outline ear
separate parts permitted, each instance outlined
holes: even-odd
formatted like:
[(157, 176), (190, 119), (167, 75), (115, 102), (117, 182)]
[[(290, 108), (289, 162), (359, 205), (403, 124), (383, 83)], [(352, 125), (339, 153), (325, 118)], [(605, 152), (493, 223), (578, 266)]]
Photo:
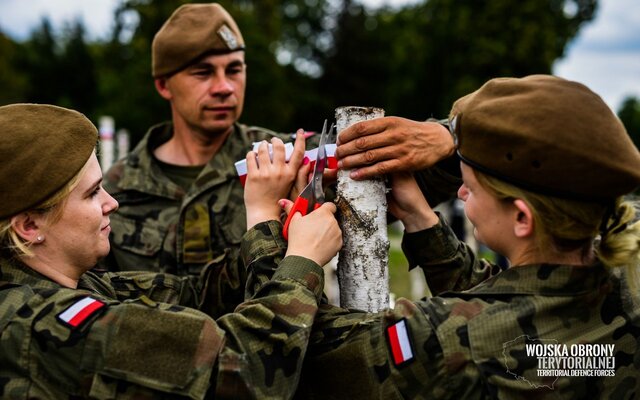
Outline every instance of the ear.
[(164, 78), (158, 78), (154, 80), (155, 87), (160, 96), (167, 100), (171, 100), (172, 96), (171, 92), (167, 83), (167, 78), (162, 77)]
[(11, 218), (11, 225), (13, 229), (19, 237), (28, 242), (37, 242), (37, 238), (40, 233), (39, 222), (30, 213), (24, 212)]
[(513, 203), (515, 207), (517, 212), (515, 221), (514, 226), (514, 233), (516, 237), (520, 238), (524, 238), (533, 235), (534, 231), (534, 225), (533, 214), (530, 208), (526, 202), (520, 199), (516, 199)]

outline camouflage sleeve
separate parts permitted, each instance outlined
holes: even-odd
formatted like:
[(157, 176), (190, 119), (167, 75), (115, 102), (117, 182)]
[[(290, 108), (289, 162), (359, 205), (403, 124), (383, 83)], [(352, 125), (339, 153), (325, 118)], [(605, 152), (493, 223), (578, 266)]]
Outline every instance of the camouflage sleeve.
[(283, 226), (280, 221), (271, 220), (266, 222), (260, 223), (248, 231), (244, 236), (241, 243), (240, 257), (247, 269), (247, 280), (245, 298), (247, 299), (251, 298), (259, 287), (266, 282), (271, 279), (278, 265), (285, 255), (287, 244), (284, 240), (282, 233)]
[[(309, 343), (309, 349), (303, 366), (301, 380), (296, 398), (303, 399), (397, 399), (442, 398), (447, 391), (448, 376), (444, 353), (437, 331), (440, 311), (423, 309), (419, 304), (400, 298), (396, 303), (395, 309), (373, 314), (337, 308), (329, 305), (322, 305), (317, 316)], [(393, 355), (397, 345), (398, 332), (405, 338), (404, 356)]]
[(433, 207), (456, 197), (456, 193), (462, 182), (458, 158), (454, 156), (442, 161), (430, 168), (415, 172), (414, 176), (422, 192), (429, 204)]
[(402, 248), (409, 262), (409, 269), (420, 266), (423, 270), (430, 289), (434, 296), (446, 291), (460, 291), (468, 289), (501, 271), (499, 266), (490, 264), (485, 260), (478, 259), (469, 246), (459, 240), (440, 215), (440, 221), (438, 225), (422, 231), (403, 234)]
[(194, 281), (194, 288), (197, 292), (198, 303), (197, 308), (211, 316), (214, 319), (231, 312), (244, 300), (244, 291), (246, 279), (246, 271), (242, 260), (239, 255), (239, 248), (236, 247), (232, 248), (226, 248), (222, 254), (209, 261), (203, 268), (198, 277), (192, 277)]
[(138, 298), (143, 296), (153, 301), (192, 307), (197, 307), (199, 300), (198, 281), (192, 276), (176, 276), (171, 274), (137, 271), (115, 273), (107, 272), (87, 272), (80, 281), (79, 288), (90, 290), (94, 292), (107, 294), (121, 301)]
[[(21, 306), (2, 336), (0, 392), (9, 398), (162, 398), (172, 394), (202, 399), (208, 388), (215, 359), (224, 343), (224, 333), (210, 318), (195, 310), (141, 299), (121, 302), (82, 290), (62, 289), (39, 290), (35, 295), (26, 291), (14, 291), (12, 302)], [(18, 299), (18, 294), (27, 298)]]
[(216, 398), (244, 398), (279, 399), (292, 397), (298, 382), (314, 318), (317, 312), (317, 303), (321, 298), (324, 285), (324, 275), (322, 269), (315, 263), (302, 257), (288, 256), (283, 259), (274, 275), (273, 279), (261, 286), (252, 299), (238, 306), (235, 312), (217, 320), (219, 326), (227, 332), (225, 346), (218, 358), (218, 365)]
[(11, 304), (22, 304), (8, 329), (3, 329), (0, 363), (0, 391), (11, 398), (167, 398), (168, 394), (199, 399), (215, 394), (217, 398), (290, 398), (296, 387), (312, 324), (324, 285), (322, 269), (316, 264), (300, 257), (286, 257), (273, 279), (262, 286), (254, 299), (239, 306), (237, 312), (222, 317), (217, 323), (200, 311), (141, 298), (120, 302), (83, 290), (57, 289), (42, 291), (26, 299), (10, 298)]

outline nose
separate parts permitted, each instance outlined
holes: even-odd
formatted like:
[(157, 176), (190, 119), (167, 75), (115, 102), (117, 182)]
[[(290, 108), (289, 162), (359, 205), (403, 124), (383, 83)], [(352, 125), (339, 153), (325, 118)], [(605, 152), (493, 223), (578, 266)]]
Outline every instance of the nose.
[(227, 78), (224, 73), (220, 73), (213, 76), (210, 88), (210, 94), (213, 96), (228, 96), (232, 94), (234, 90), (233, 86), (231, 84)]
[(468, 190), (464, 184), (462, 184), (458, 190), (457, 193), (457, 197), (463, 201), (466, 201), (468, 194)]
[(106, 201), (103, 204), (103, 214), (108, 215), (114, 212), (118, 209), (119, 205), (119, 203), (110, 194), (105, 191), (104, 192), (107, 197)]

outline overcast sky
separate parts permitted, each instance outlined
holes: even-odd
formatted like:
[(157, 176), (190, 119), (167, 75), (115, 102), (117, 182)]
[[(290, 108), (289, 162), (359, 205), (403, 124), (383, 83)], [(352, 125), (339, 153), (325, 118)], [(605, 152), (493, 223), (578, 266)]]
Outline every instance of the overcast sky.
[[(632, 95), (640, 98), (640, 0), (599, 0), (600, 7), (595, 21), (584, 27), (571, 45), (565, 58), (558, 61), (554, 67), (554, 73), (565, 78), (580, 81), (602, 96), (612, 109), (617, 110), (626, 96)], [(26, 38), (34, 27), (39, 24), (43, 16), (48, 16), (55, 28), (59, 28), (67, 21), (81, 18), (93, 38), (105, 37), (111, 26), (114, 6), (121, 0), (0, 0), (0, 30), (15, 38)], [(420, 0), (365, 0), (364, 2), (372, 6), (391, 4), (415, 3)]]

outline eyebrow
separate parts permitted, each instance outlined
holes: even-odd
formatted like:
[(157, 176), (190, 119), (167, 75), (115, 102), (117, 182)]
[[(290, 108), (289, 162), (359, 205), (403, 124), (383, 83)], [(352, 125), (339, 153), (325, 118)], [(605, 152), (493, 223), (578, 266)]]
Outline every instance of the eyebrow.
[(91, 193), (94, 190), (102, 183), (103, 179), (103, 177), (101, 177), (95, 181), (84, 193), (87, 194)]
[(226, 65), (228, 69), (228, 67), (233, 67), (245, 65), (245, 62), (244, 62), (240, 60), (235, 60)]
[[(191, 69), (213, 69), (217, 67), (218, 65), (209, 62), (201, 61), (203, 62), (198, 62), (194, 64), (189, 68)], [(228, 63), (224, 68), (236, 67), (245, 65), (245, 62), (241, 60), (233, 60)]]

